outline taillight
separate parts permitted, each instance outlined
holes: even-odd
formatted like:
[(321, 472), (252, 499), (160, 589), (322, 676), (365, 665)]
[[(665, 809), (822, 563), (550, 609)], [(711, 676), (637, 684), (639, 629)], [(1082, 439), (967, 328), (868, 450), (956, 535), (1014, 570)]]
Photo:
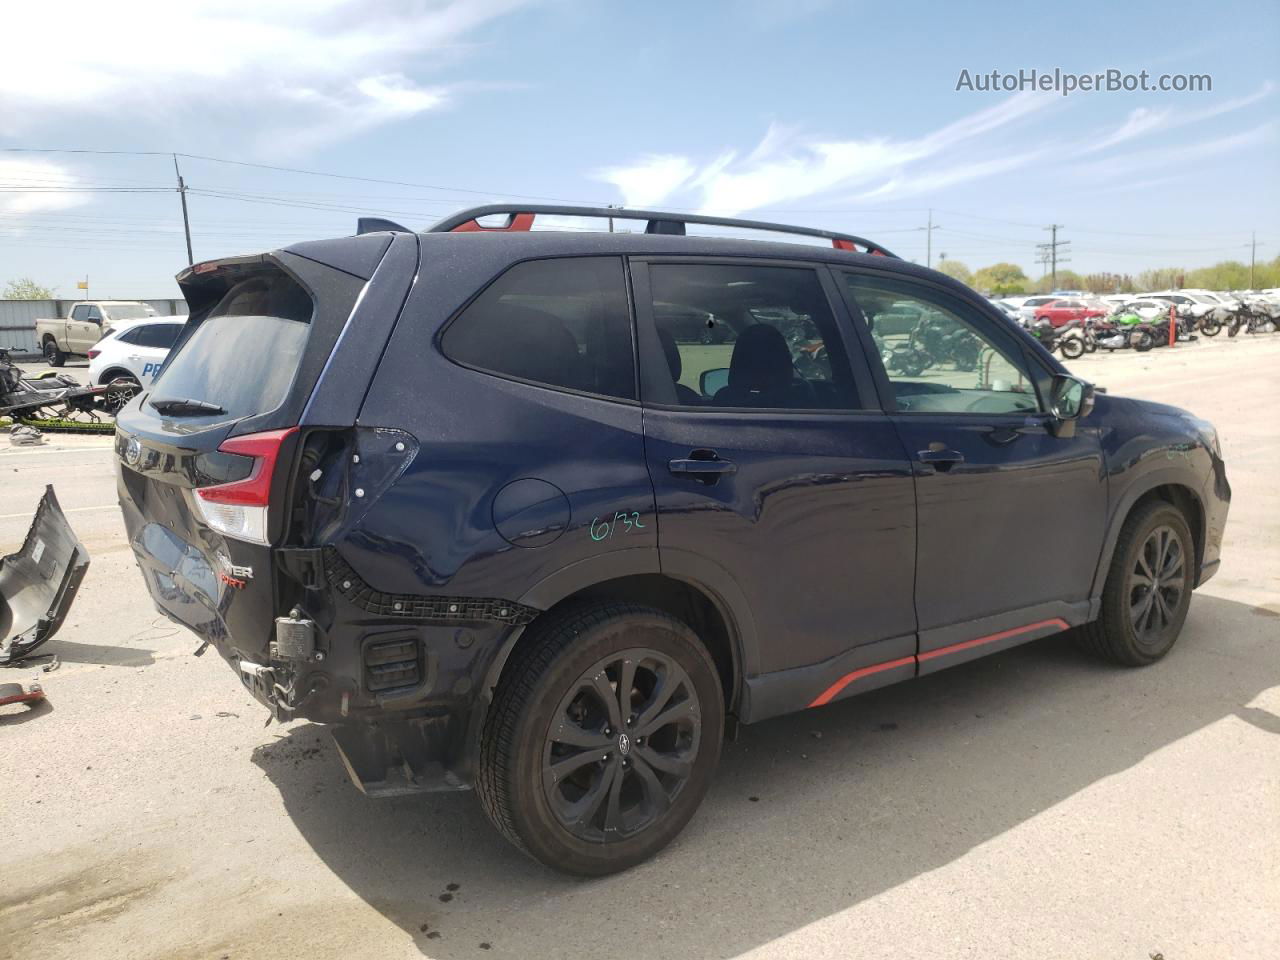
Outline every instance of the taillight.
[(96, 349), (90, 349), (87, 354), (88, 359), (92, 360), (93, 359), (100, 355), (101, 351)]
[(299, 428), (292, 428), (242, 436), (226, 440), (218, 448), (220, 452), (253, 457), (254, 463), (248, 476), (241, 480), (195, 489), (195, 502), (205, 522), (213, 529), (227, 536), (263, 544), (269, 543), (268, 511), (273, 475), (281, 447), (286, 439)]

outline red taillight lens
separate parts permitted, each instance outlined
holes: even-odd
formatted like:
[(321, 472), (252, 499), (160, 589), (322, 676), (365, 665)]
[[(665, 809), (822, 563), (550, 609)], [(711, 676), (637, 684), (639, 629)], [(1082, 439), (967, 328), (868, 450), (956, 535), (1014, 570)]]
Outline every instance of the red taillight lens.
[(196, 489), (196, 504), (205, 520), (212, 528), (226, 535), (259, 543), (268, 543), (268, 511), (272, 481), (282, 445), (299, 428), (292, 428), (230, 438), (219, 446), (220, 452), (254, 457), (254, 462), (249, 476), (242, 480)]
[(90, 349), (87, 354), (88, 359), (92, 360), (93, 359), (100, 355), (101, 351), (96, 349)]

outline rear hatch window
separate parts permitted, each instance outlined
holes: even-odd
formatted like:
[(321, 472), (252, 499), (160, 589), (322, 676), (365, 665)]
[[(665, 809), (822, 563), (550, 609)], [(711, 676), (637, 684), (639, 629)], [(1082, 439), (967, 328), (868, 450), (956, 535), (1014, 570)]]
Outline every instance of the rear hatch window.
[(284, 271), (272, 271), (233, 285), (169, 360), (151, 390), (151, 404), (184, 399), (206, 405), (210, 414), (222, 419), (237, 419), (275, 409), (282, 403), (297, 372), (309, 331), (314, 307), (310, 295)]

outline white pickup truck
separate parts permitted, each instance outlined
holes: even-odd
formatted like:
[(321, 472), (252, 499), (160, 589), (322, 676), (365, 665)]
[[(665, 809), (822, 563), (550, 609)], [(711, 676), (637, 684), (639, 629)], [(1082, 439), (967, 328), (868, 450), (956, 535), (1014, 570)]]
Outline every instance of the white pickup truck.
[(140, 301), (95, 300), (75, 303), (66, 318), (36, 320), (36, 335), (45, 359), (52, 367), (61, 367), (70, 356), (86, 356), (91, 347), (114, 326), (118, 326), (125, 321), (156, 316), (157, 312), (149, 305)]

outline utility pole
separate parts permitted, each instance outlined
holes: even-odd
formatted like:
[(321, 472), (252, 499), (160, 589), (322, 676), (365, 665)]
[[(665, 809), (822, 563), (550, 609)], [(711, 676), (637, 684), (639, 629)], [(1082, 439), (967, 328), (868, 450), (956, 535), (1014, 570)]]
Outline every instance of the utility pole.
[(1254, 278), (1256, 255), (1256, 230), (1251, 231), (1251, 250), (1250, 273), (1249, 289), (1254, 290)]
[(1057, 285), (1056, 273), (1058, 262), (1070, 262), (1067, 257), (1059, 256), (1058, 248), (1068, 246), (1071, 241), (1058, 241), (1057, 236), (1058, 230), (1063, 229), (1064, 225), (1054, 223), (1044, 229), (1051, 231), (1050, 243), (1036, 244), (1043, 257), (1049, 262), (1052, 278), (1050, 287), (1056, 289)]
[(186, 244), (189, 266), (194, 264), (186, 194), (186, 186), (180, 171), (175, 152), (173, 159), (177, 181), (177, 189), (180, 195)]
[(916, 229), (922, 229), (926, 231), (927, 240), (926, 243), (926, 266), (932, 268), (931, 248), (932, 232), (936, 229), (941, 229), (940, 225), (934, 225), (932, 219), (932, 209), (928, 209), (928, 222), (926, 227)]

